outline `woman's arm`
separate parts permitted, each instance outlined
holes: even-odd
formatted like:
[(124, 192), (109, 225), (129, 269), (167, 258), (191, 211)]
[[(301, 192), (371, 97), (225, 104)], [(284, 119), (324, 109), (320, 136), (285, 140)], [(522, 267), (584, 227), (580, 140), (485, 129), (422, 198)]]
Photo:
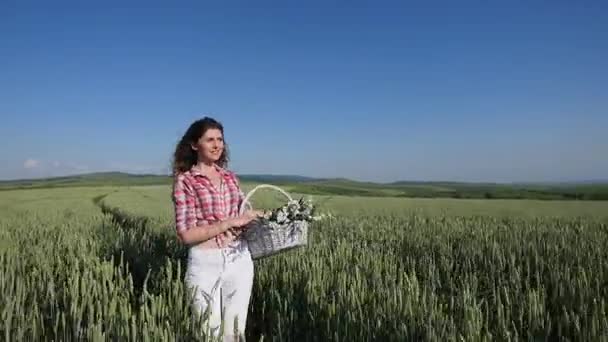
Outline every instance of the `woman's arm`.
[(236, 174), (234, 173), (231, 174), (231, 175), (235, 184), (237, 188), (239, 200), (238, 202), (239, 208), (243, 205), (243, 202), (246, 197), (246, 196), (242, 188), (241, 187), (240, 180)]
[(196, 217), (195, 206), (196, 200), (195, 195), (185, 178), (182, 176), (178, 176), (174, 184), (173, 197), (175, 209), (175, 218), (177, 235), (182, 242), (189, 245), (206, 241), (233, 228), (245, 226), (257, 215), (248, 212), (241, 216), (218, 222), (196, 225)]
[(205, 224), (197, 226), (189, 227), (190, 228), (176, 232), (181, 242), (188, 245), (196, 244), (202, 242), (203, 242), (215, 237), (216, 235), (224, 233), (232, 227), (230, 220), (226, 220), (210, 224)]
[(178, 236), (183, 243), (190, 245), (205, 241), (234, 228), (239, 228), (246, 225), (258, 216), (254, 211), (249, 211), (244, 214), (235, 218), (231, 218), (210, 224), (206, 224), (194, 226), (189, 229), (178, 231)]

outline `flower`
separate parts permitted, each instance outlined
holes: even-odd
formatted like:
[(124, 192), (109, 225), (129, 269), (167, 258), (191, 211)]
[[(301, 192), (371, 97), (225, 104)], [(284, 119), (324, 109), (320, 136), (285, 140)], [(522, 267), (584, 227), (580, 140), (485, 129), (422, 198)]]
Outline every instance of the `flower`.
[(288, 201), (285, 205), (265, 212), (263, 216), (259, 219), (268, 226), (274, 229), (291, 222), (312, 222), (321, 220), (332, 216), (325, 214), (316, 215), (317, 208), (311, 198), (305, 199), (302, 197), (301, 199)]
[(285, 223), (285, 222), (288, 218), (288, 214), (284, 208), (281, 208), (276, 214), (276, 222), (279, 223)]

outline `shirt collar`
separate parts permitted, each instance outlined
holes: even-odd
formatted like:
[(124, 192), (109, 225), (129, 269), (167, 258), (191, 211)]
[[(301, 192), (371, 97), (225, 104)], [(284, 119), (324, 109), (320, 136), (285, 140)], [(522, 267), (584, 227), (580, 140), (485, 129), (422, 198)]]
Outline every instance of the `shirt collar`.
[[(204, 175), (196, 168), (194, 164), (190, 169), (190, 172), (192, 176), (195, 176), (208, 177)], [(215, 169), (220, 173), (220, 175), (224, 176), (224, 177), (228, 176), (228, 172), (223, 168), (216, 164), (213, 164)]]

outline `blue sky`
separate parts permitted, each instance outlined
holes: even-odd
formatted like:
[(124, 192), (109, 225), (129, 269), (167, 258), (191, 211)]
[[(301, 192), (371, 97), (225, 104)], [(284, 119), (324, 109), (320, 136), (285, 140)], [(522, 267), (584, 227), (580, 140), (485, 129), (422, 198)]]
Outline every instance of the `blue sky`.
[(230, 6), (219, 8), (219, 2), (170, 2), (115, 3), (2, 1), (0, 5), (0, 163), (0, 179), (28, 178), (97, 171), (168, 172), (172, 151), (177, 140), (192, 121), (208, 114), (224, 123), (232, 154), (230, 168), (240, 173), (293, 174), (377, 181), (409, 180), (510, 181), (557, 181), (608, 177), (608, 6), (600, 2), (544, 1), (430, 1), (404, 5), (399, 2), (221, 2)]

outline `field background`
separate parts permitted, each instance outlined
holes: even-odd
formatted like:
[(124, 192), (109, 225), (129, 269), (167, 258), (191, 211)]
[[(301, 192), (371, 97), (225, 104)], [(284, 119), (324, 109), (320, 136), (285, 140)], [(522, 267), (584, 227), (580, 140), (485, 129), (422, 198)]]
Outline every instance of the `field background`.
[[(312, 225), (310, 247), (255, 262), (256, 275), (247, 331), (249, 340), (333, 340), (337, 341), (400, 340), (456, 341), (499, 340), (608, 340), (608, 200), (557, 200), (569, 191), (577, 198), (602, 193), (604, 185), (548, 185), (525, 188), (484, 185), (367, 184), (342, 180), (243, 178), (245, 192), (261, 182), (275, 182), (296, 196), (310, 196), (336, 218)], [(3, 183), (0, 193), (0, 331), (6, 340), (37, 340), (41, 338), (60, 340), (196, 340), (202, 337), (201, 321), (194, 321), (182, 280), (186, 249), (175, 240), (169, 182), (155, 177), (99, 174), (60, 179)], [(453, 190), (465, 194), (526, 194), (550, 198), (520, 199), (458, 198), (403, 195), (414, 188), (447, 193)], [(254, 196), (254, 206), (267, 208), (280, 204), (281, 196), (265, 189)]]

